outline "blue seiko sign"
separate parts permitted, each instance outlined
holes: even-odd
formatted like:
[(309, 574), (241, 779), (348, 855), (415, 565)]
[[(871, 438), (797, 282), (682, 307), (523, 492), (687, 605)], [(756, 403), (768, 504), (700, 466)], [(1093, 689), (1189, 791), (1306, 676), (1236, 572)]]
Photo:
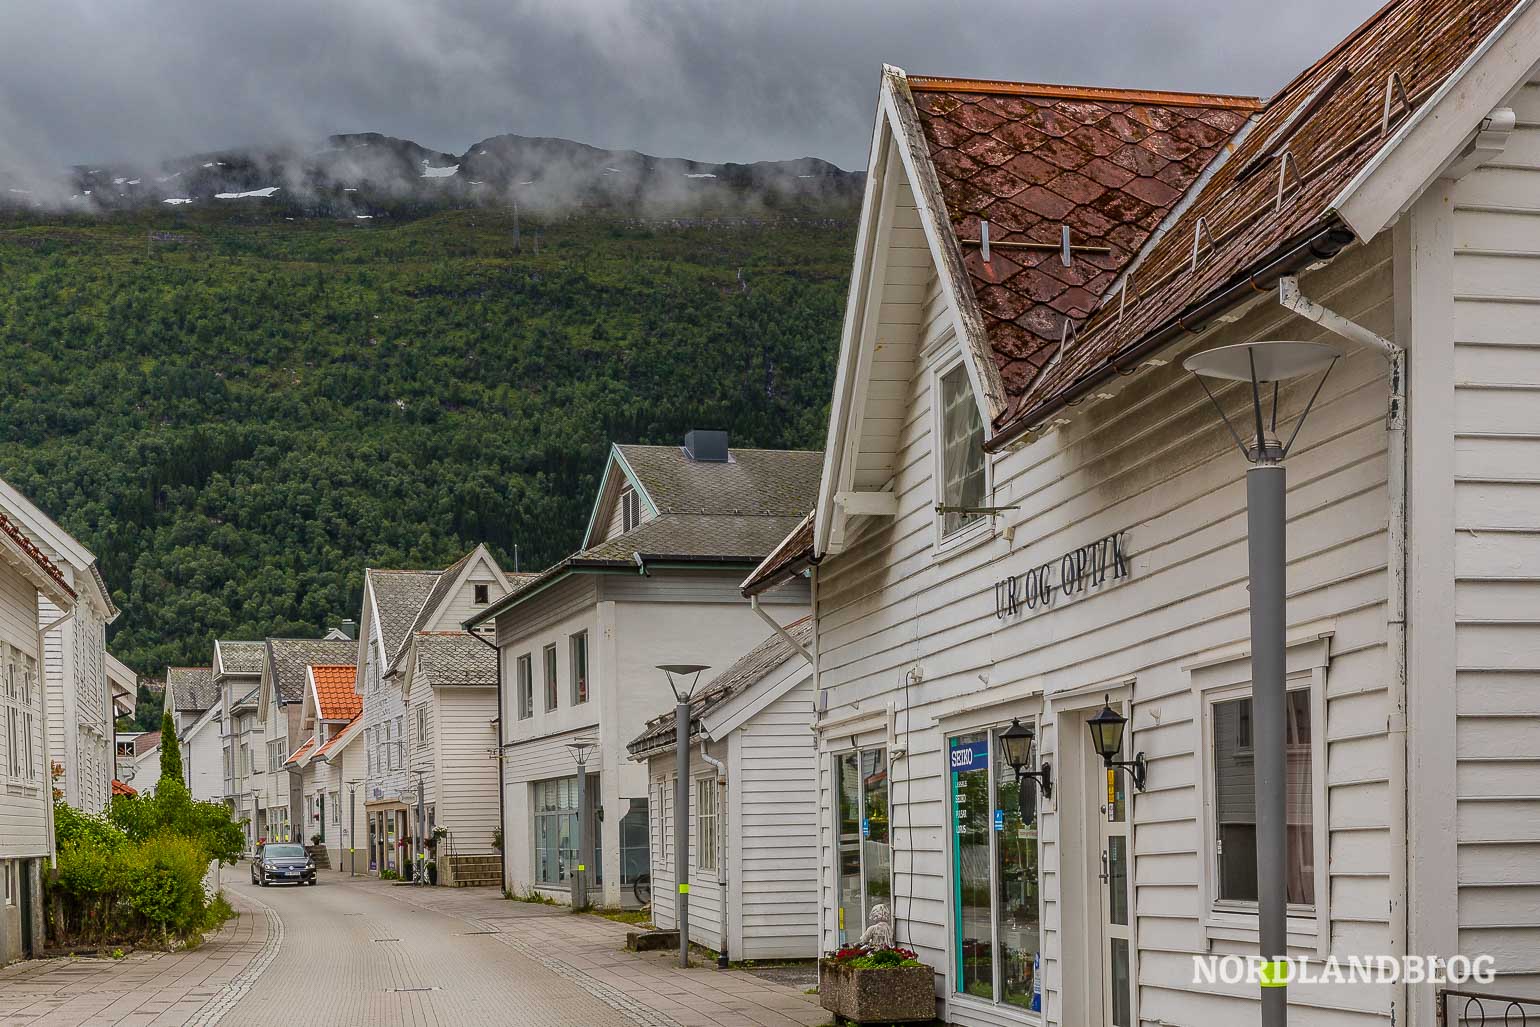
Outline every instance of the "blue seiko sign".
[(978, 770), (988, 770), (989, 748), (986, 739), (963, 744), (953, 743), (949, 753), (951, 773), (955, 774)]

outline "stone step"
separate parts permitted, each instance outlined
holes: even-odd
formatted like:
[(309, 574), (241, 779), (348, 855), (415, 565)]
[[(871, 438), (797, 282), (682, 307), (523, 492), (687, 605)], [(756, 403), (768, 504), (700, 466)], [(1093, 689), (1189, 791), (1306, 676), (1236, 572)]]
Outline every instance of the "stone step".
[(318, 868), (325, 869), (330, 869), (329, 850), (323, 845), (317, 846), (306, 846), (306, 852), (312, 859)]

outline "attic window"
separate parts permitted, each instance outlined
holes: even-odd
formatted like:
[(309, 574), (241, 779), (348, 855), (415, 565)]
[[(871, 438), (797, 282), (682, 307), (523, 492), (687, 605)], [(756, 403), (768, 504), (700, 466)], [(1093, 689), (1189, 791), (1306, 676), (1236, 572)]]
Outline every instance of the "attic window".
[(478, 605), (486, 605), (489, 601), (489, 586), (485, 583), (477, 583), (473, 585), (474, 593), (474, 602)]
[(628, 532), (640, 524), (641, 518), (639, 497), (633, 488), (627, 487), (622, 492), (620, 498), (623, 521), (623, 531)]
[(983, 514), (975, 512), (984, 502), (986, 487), (986, 472), (983, 448), (983, 426), (965, 364), (960, 361), (940, 377), (941, 490), (938, 503), (948, 511), (942, 514), (942, 538), (949, 536), (981, 518)]

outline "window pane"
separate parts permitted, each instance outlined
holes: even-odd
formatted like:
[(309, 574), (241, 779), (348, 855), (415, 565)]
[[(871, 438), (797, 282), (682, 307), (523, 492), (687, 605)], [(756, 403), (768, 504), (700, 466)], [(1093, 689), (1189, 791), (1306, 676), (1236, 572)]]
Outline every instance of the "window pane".
[(956, 912), (955, 945), (957, 956), (956, 987), (959, 992), (994, 1000), (993, 925), (991, 890), (991, 823), (988, 734), (980, 731), (952, 738), (949, 746), (954, 840), (953, 852), (954, 904)]
[(1030, 778), (1018, 786), (1014, 772), (1002, 758), (996, 765), (996, 812), (1000, 825), (996, 838), (997, 933), (1000, 945), (1002, 1001), (1024, 1009), (1040, 1009), (1040, 997), (1034, 1005), (1034, 985), (1041, 948), (1041, 927), (1039, 909), (1039, 855), (1037, 822), (1024, 820), (1021, 809), (1021, 791), (1026, 790), (1029, 813), (1033, 808), (1035, 784)]
[(858, 939), (864, 930), (862, 900), (860, 811), (861, 799), (859, 766), (857, 753), (846, 753), (834, 758), (834, 787), (838, 803), (837, 825), (838, 837), (838, 895), (837, 926), (841, 943)]
[[(888, 773), (885, 748), (861, 752), (863, 801), (861, 833), (863, 838), (863, 876), (866, 916), (869, 924), (872, 908), (878, 904), (888, 904), (891, 896), (891, 876), (888, 804)], [(890, 924), (893, 912), (890, 905)]]
[[(1252, 710), (1250, 697), (1214, 702), (1212, 712), (1216, 838), (1218, 846), (1218, 898), (1229, 901), (1257, 902), (1255, 785)], [(1314, 876), (1310, 702), (1308, 689), (1298, 689), (1288, 692), (1286, 732), (1287, 842), (1286, 891), (1288, 903), (1296, 905), (1315, 905)]]
[(587, 635), (583, 632), (573, 636), (571, 646), (570, 672), (572, 677), (572, 704), (579, 704), (588, 700)]
[(621, 881), (623, 885), (631, 885), (636, 877), (649, 872), (649, 814), (648, 799), (631, 798), (629, 802), (629, 808), (620, 825), (620, 847)]
[(1110, 971), (1110, 986), (1112, 994), (1112, 1015), (1111, 1022), (1114, 1027), (1132, 1027), (1131, 1005), (1130, 952), (1128, 940), (1123, 938), (1111, 938), (1110, 943), (1111, 966)]
[(1128, 883), (1127, 878), (1128, 868), (1127, 837), (1122, 835), (1108, 835), (1109, 917), (1111, 924), (1128, 926)]
[[(942, 377), (943, 485), (942, 505), (957, 507), (980, 507), (984, 500), (984, 478), (983, 428), (965, 366), (960, 363)], [(979, 518), (980, 514), (947, 513), (943, 520), (943, 534), (949, 534)]]

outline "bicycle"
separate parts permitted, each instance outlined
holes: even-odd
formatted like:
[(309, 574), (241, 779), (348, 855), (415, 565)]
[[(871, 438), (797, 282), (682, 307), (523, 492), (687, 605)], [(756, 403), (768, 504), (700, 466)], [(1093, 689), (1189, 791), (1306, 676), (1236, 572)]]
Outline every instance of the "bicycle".
[(649, 905), (651, 900), (650, 875), (645, 873), (637, 876), (633, 882), (633, 892), (638, 902), (643, 906)]

